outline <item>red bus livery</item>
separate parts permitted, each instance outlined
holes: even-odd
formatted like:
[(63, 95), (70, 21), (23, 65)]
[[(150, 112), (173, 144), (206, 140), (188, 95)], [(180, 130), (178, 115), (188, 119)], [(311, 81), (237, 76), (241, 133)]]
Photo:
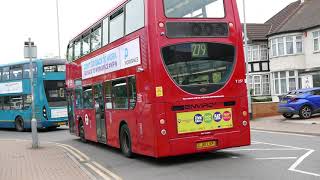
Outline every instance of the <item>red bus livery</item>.
[(121, 149), (125, 156), (131, 157), (133, 153), (156, 157), (163, 157), (202, 152), (249, 145), (250, 141), (250, 134), (245, 77), (245, 68), (242, 35), (242, 31), (235, 0), (208, 0), (202, 1), (180, 0), (130, 0), (122, 3), (108, 14), (70, 41), (67, 53), (68, 60), (67, 73), (68, 110), (70, 126), (70, 132), (78, 136), (84, 141), (88, 140), (103, 143)]

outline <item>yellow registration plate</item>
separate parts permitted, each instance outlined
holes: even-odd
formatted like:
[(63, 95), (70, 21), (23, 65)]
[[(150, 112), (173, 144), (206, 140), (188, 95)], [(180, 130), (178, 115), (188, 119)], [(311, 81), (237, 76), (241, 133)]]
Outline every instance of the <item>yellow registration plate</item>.
[(55, 124), (62, 126), (60, 125), (66, 125), (66, 122), (59, 122)]
[(201, 142), (196, 144), (196, 148), (198, 149), (202, 149), (209, 148), (217, 146), (217, 142), (215, 141), (208, 141), (204, 142)]

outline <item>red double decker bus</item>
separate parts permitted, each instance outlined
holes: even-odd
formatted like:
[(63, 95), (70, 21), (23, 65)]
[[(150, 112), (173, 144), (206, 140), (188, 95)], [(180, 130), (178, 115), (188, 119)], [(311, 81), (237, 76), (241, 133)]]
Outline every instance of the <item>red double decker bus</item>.
[(68, 91), (70, 131), (85, 141), (87, 140), (104, 143), (121, 149), (124, 154), (129, 157), (136, 153), (156, 157), (163, 157), (202, 152), (249, 145), (250, 141), (250, 134), (245, 77), (245, 67), (242, 36), (242, 31), (235, 0), (127, 0), (69, 42), (67, 54), (68, 60), (66, 82)]

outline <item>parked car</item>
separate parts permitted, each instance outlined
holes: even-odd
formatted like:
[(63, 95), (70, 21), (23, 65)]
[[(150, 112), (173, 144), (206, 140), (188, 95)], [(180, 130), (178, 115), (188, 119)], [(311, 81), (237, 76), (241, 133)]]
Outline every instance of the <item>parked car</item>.
[(301, 89), (293, 91), (291, 91), (286, 95), (281, 98), (280, 101), (278, 108), (278, 112), (282, 113), (283, 116), (288, 119), (292, 118), (295, 114), (299, 115), (301, 119), (306, 119), (310, 118), (313, 114), (318, 113), (320, 112), (320, 88), (313, 88), (309, 89)]

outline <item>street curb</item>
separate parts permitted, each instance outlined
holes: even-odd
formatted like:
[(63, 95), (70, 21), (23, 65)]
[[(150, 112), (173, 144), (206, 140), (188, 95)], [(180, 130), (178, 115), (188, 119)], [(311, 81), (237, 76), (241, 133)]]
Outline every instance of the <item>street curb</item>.
[(253, 130), (267, 131), (274, 132), (284, 133), (293, 134), (307, 135), (314, 136), (320, 136), (320, 133), (315, 133), (299, 132), (288, 131), (274, 130), (267, 129), (257, 128), (250, 128)]

